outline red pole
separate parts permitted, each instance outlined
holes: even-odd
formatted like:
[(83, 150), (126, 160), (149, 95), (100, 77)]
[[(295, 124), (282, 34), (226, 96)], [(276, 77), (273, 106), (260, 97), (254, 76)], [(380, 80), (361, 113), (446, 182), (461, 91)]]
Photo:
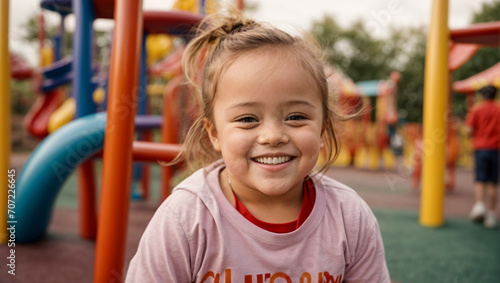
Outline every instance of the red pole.
[[(161, 130), (161, 139), (162, 143), (170, 144), (174, 144), (178, 143), (179, 124), (178, 117), (179, 114), (177, 110), (178, 109), (179, 89), (182, 78), (180, 77), (176, 77), (169, 82), (165, 91), (163, 109), (163, 122)], [(170, 181), (174, 174), (174, 168), (171, 166), (161, 166), (162, 178), (162, 186), (160, 196), (160, 202), (164, 201), (170, 194)]]
[(40, 53), (43, 48), (44, 46), (45, 35), (44, 22), (44, 18), (43, 14), (40, 14), (38, 18), (38, 33), (39, 47)]
[(92, 158), (82, 163), (78, 169), (79, 191), (79, 198), (78, 196), (80, 211), (80, 237), (87, 239), (96, 239), (96, 230), (97, 224), (95, 206), (95, 177), (93, 163)]
[[(143, 164), (142, 167), (142, 175), (141, 182), (142, 190), (143, 196), (142, 194), (142, 199), (147, 200), (149, 197), (150, 177), (150, 172), (151, 172), (149, 164)], [(144, 137), (144, 141), (148, 142), (152, 142), (153, 138), (153, 134), (151, 130), (148, 130), (143, 132)]]
[(134, 119), (136, 108), (139, 68), (139, 61), (141, 50), (143, 22), (142, 0), (117, 0), (115, 4), (115, 9), (114, 13), (115, 25), (109, 82), (108, 112), (104, 146), (102, 184), (99, 215), (94, 272), (94, 282), (120, 282), (124, 280), (123, 271), (127, 229), (128, 211), (131, 193), (132, 145), (134, 134)]

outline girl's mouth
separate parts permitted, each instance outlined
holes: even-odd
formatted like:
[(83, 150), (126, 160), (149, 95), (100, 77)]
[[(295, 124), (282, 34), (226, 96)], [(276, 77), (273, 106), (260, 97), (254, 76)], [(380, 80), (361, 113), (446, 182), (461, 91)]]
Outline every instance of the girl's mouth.
[(253, 158), (253, 160), (257, 162), (257, 163), (269, 165), (276, 165), (288, 162), (294, 157), (290, 156), (278, 156), (276, 157), (261, 157)]

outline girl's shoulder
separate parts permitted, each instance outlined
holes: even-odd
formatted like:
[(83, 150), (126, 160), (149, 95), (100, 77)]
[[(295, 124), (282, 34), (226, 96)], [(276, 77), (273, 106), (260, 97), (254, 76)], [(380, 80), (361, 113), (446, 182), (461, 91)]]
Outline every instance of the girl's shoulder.
[(186, 191), (199, 197), (204, 197), (209, 193), (207, 189), (211, 187), (219, 187), (218, 174), (223, 167), (224, 169), (224, 163), (221, 161), (217, 161), (209, 166), (198, 170), (174, 187), (172, 191), (172, 195), (178, 192)]
[(218, 173), (222, 165), (214, 163), (213, 165), (206, 168), (203, 168), (198, 170), (174, 187), (171, 194), (164, 202), (161, 206), (166, 206), (178, 213), (182, 214), (187, 211), (191, 211), (195, 210), (202, 211), (217, 209), (217, 197), (214, 193), (215, 188), (219, 186), (218, 177)]
[(325, 175), (317, 178), (314, 181), (317, 190), (324, 190), (325, 194), (332, 195), (336, 198), (345, 199), (360, 200), (361, 198), (356, 191), (347, 185)]
[(352, 188), (328, 176), (324, 176), (315, 181), (316, 190), (319, 197), (324, 197), (326, 201), (327, 212), (333, 215), (342, 215), (343, 221), (353, 221), (355, 222), (362, 221), (372, 227), (376, 220), (371, 209), (361, 196)]

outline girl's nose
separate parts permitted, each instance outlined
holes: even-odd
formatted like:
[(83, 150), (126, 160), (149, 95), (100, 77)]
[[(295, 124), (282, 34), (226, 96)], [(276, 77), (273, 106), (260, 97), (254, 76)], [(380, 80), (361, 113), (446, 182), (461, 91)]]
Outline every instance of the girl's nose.
[(261, 131), (260, 131), (258, 139), (258, 143), (268, 145), (274, 146), (285, 143), (289, 142), (289, 137), (283, 124), (273, 123), (262, 125)]

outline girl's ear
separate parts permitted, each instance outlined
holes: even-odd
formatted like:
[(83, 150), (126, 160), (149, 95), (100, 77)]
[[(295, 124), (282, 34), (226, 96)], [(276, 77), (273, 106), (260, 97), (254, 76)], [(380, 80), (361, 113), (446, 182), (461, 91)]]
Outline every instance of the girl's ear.
[(206, 118), (204, 118), (203, 121), (203, 125), (208, 135), (214, 149), (218, 152), (220, 152), (220, 142), (218, 136), (217, 129), (216, 131), (215, 125)]

